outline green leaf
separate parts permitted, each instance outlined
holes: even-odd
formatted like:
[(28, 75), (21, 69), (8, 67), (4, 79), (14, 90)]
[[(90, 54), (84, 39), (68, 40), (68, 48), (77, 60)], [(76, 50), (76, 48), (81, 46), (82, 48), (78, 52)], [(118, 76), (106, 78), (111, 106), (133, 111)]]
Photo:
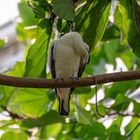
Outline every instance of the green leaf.
[(112, 39), (119, 38), (120, 36), (120, 32), (118, 28), (114, 25), (111, 26), (105, 30), (105, 32), (102, 38), (103, 42), (104, 41)]
[(0, 48), (4, 47), (5, 43), (5, 41), (1, 39), (0, 40)]
[(119, 140), (117, 139), (122, 140), (126, 140), (126, 137), (121, 135), (122, 134), (114, 132), (112, 133), (111, 134), (108, 139), (109, 140)]
[[(41, 4), (39, 2), (41, 1), (31, 0), (26, 1), (28, 2), (28, 4), (34, 13), (36, 18), (45, 18), (45, 11), (43, 7), (39, 5)], [(46, 4), (45, 2), (44, 4)], [(47, 7), (46, 6), (46, 8), (47, 8)]]
[(90, 121), (91, 115), (90, 117), (90, 112), (85, 110), (79, 106), (80, 105), (75, 104), (76, 114), (76, 118), (79, 123), (86, 124), (90, 124), (91, 123)]
[(83, 136), (80, 138), (84, 138), (84, 140), (88, 139), (91, 140), (95, 139), (96, 138), (100, 140), (105, 140), (105, 127), (103, 126), (104, 125), (98, 122), (94, 122), (90, 125), (85, 125), (87, 126), (83, 127), (81, 134), (82, 133), (81, 135)]
[[(140, 132), (139, 134), (140, 130), (140, 126), (138, 126), (136, 130), (132, 133), (131, 139), (134, 140), (139, 140), (140, 136)], [(139, 122), (138, 121), (138, 123), (139, 123)]]
[(124, 95), (122, 94), (118, 94), (116, 97), (115, 102), (112, 106), (112, 108), (118, 111), (123, 110), (125, 110), (128, 106), (130, 102), (130, 99)]
[(5, 133), (4, 133), (0, 139), (1, 140), (28, 140), (27, 134), (26, 134), (22, 132), (9, 131)]
[(139, 135), (140, 128), (140, 124), (139, 126), (140, 122), (139, 124), (139, 118), (135, 117), (133, 117), (131, 121), (125, 128), (126, 134), (128, 139), (137, 140), (139, 140), (140, 134)]
[(117, 56), (117, 53), (116, 53), (119, 46), (118, 41), (119, 40), (110, 40), (110, 41), (103, 43), (103, 47), (105, 54), (107, 62), (111, 63), (112, 64), (116, 65), (116, 61), (115, 60)]
[(51, 34), (51, 24), (47, 29), (47, 34), (46, 31), (41, 34), (37, 39), (36, 41), (31, 47), (28, 52), (28, 54), (26, 58), (26, 63), (25, 72), (24, 76), (27, 77), (35, 77), (46, 78), (46, 69), (47, 53), (48, 47)]
[(24, 1), (23, 1), (18, 4), (18, 8), (20, 13), (20, 17), (21, 17), (25, 26), (28, 26), (35, 25), (36, 21), (34, 15), (31, 10), (28, 6), (26, 2)]
[(135, 101), (133, 101), (134, 107), (133, 111), (135, 114), (139, 114), (140, 112), (140, 103), (139, 103)]
[(55, 101), (56, 97), (56, 94), (54, 89), (52, 89), (48, 91), (48, 97), (51, 101)]
[(60, 116), (56, 111), (52, 110), (50, 111), (39, 118), (37, 119), (26, 119), (22, 121), (21, 126), (24, 127), (32, 128), (33, 127), (39, 127), (48, 125), (58, 123), (62, 122), (60, 123), (65, 123), (65, 117)]
[(75, 13), (74, 15), (74, 10), (72, 2), (72, 0), (53, 0), (52, 2), (54, 11), (57, 16), (64, 19), (71, 21), (74, 21)]
[[(88, 127), (87, 131), (89, 132), (91, 136), (105, 137), (105, 127), (103, 126), (104, 125), (98, 122), (94, 122), (93, 124), (92, 122), (92, 125)], [(94, 131), (93, 132), (93, 130), (94, 130)]]
[(98, 1), (98, 2), (95, 7), (92, 8), (85, 17), (81, 23), (76, 29), (76, 30), (81, 32), (82, 34), (83, 32), (83, 38), (86, 43), (90, 46), (90, 49), (94, 48), (97, 44), (99, 40), (100, 41), (103, 35), (108, 22), (108, 20), (110, 9), (110, 0), (105, 0), (107, 1)]
[(16, 64), (12, 70), (7, 73), (7, 75), (12, 76), (22, 77), (24, 73), (25, 67), (25, 62), (16, 62)]
[(136, 26), (135, 21), (133, 16), (133, 12), (132, 5), (131, 1), (127, 0), (119, 0), (119, 3), (117, 9), (115, 13), (115, 25), (121, 30), (122, 34), (121, 39), (122, 37), (122, 44), (126, 44), (128, 43), (133, 50), (133, 51), (136, 55), (140, 57), (140, 46), (139, 48), (140, 40), (140, 34), (137, 29)]
[(73, 92), (73, 94), (86, 94), (91, 92), (92, 91), (91, 88), (87, 87), (82, 87), (80, 88), (76, 88)]
[(43, 139), (44, 138), (46, 140), (46, 138), (51, 137), (55, 137), (57, 140), (56, 136), (60, 134), (62, 130), (62, 125), (63, 127), (62, 123), (53, 123), (55, 124), (48, 125), (42, 128), (41, 131), (41, 138)]
[(107, 133), (108, 131), (108, 135), (111, 135), (113, 133), (120, 133), (120, 127), (119, 129), (118, 125), (114, 124), (112, 124), (108, 129)]
[(133, 14), (137, 28), (137, 30), (140, 34), (140, 3), (139, 5), (137, 0), (132, 0), (133, 10)]
[(108, 99), (110, 97), (114, 99), (119, 93), (125, 94), (127, 90), (128, 91), (130, 89), (134, 89), (138, 86), (136, 85), (139, 85), (139, 82), (135, 80), (131, 81), (126, 81), (119, 83), (121, 82), (117, 82), (115, 83), (110, 87), (106, 88), (105, 91), (106, 94), (105, 94)]
[(95, 1), (91, 0), (88, 0), (86, 3), (81, 6), (80, 7), (82, 8), (78, 8), (81, 10), (77, 10), (76, 13), (75, 21), (76, 23), (76, 27), (79, 31), (79, 27), (82, 22), (84, 22), (84, 19), (86, 19), (86, 15), (87, 17), (89, 11), (93, 8), (95, 7), (98, 2), (98, 0), (93, 0)]
[(17, 89), (15, 92), (14, 96), (13, 96), (9, 102), (9, 106), (13, 111), (19, 113), (17, 112), (21, 112), (28, 115), (35, 117), (41, 116), (43, 114), (49, 109), (48, 106), (50, 102), (49, 101), (47, 93), (48, 95), (48, 89)]

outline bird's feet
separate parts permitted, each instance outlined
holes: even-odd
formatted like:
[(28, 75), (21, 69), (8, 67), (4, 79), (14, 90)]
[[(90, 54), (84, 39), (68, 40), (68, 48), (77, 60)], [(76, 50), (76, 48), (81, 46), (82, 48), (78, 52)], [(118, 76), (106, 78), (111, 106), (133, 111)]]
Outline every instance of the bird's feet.
[(71, 80), (79, 80), (79, 77), (70, 77)]
[(64, 78), (55, 78), (56, 81), (61, 84), (62, 82), (63, 80), (64, 82)]

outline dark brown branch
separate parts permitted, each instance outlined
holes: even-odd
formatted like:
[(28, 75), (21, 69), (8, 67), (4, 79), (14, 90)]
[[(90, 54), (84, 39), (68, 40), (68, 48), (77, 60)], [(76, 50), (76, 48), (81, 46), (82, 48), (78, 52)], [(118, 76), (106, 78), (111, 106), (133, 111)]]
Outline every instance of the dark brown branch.
[(0, 74), (0, 85), (11, 86), (16, 87), (33, 88), (53, 88), (76, 87), (81, 87), (95, 85), (95, 81), (98, 84), (100, 84), (112, 82), (125, 81), (129, 80), (133, 80), (140, 79), (140, 72), (138, 71), (130, 71), (128, 72), (120, 72), (105, 74), (93, 76), (85, 78), (81, 78), (78, 80), (74, 80), (70, 79), (62, 81), (61, 83), (57, 80), (53, 80), (34, 78), (24, 78), (8, 76)]

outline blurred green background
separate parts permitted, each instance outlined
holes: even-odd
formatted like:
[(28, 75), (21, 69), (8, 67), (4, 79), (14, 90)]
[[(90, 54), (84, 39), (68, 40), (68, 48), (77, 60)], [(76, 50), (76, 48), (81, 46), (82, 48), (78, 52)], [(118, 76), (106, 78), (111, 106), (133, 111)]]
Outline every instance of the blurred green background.
[[(16, 42), (19, 44), (15, 47), (23, 46), (22, 52), (23, 55), (21, 61), (17, 60), (12, 66), (8, 67), (3, 66), (1, 72), (7, 75), (23, 77), (34, 77), (51, 79), (51, 76), (47, 66), (47, 53), (50, 41), (52, 41), (58, 34), (61, 35), (71, 31), (73, 29), (81, 34), (84, 40), (90, 47), (90, 62), (86, 67), (83, 77), (107, 73), (134, 70), (140, 70), (140, 0), (80, 0), (27, 0), (29, 1), (21, 0), (18, 4), (19, 15), (16, 19), (15, 28), (16, 26)], [(119, 82), (100, 85), (99, 84), (97, 93), (98, 95), (98, 109), (101, 114), (106, 116), (103, 118), (99, 117), (96, 112), (95, 103), (95, 90), (94, 86), (75, 89), (71, 96), (70, 106), (71, 110), (69, 116), (65, 117), (61, 116), (57, 113), (58, 106), (58, 102), (56, 98), (54, 89), (31, 89), (0, 86), (0, 140), (29, 140), (118, 140), (139, 140), (140, 136), (139, 118), (140, 116), (140, 80), (134, 80), (132, 81)], [(0, 44), (1, 51), (4, 50), (7, 43), (1, 37)]]

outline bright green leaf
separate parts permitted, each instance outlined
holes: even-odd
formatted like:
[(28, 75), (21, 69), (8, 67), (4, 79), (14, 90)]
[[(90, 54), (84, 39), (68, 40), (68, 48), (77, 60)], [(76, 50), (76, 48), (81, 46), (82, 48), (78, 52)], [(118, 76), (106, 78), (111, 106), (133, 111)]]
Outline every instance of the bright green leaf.
[(138, 56), (140, 56), (140, 44), (139, 46), (140, 42), (140, 34), (137, 30), (137, 28), (134, 20), (133, 13), (132, 5), (131, 1), (127, 0), (119, 0), (119, 3), (117, 9), (115, 13), (115, 22), (116, 26), (118, 26), (122, 33), (121, 40), (122, 38), (122, 44), (126, 44), (128, 43), (133, 50), (134, 53)]
[(41, 34), (36, 41), (31, 47), (28, 52), (28, 54), (26, 58), (26, 63), (25, 72), (24, 76), (27, 77), (41, 77), (46, 78), (46, 69), (47, 53), (49, 42), (50, 37), (51, 33), (51, 25), (50, 25), (47, 30), (47, 34), (46, 31)]
[(20, 133), (21, 132), (9, 131), (5, 133), (4, 133), (0, 139), (1, 140), (28, 140), (27, 134), (26, 134), (22, 132)]
[(16, 64), (12, 70), (7, 73), (7, 75), (12, 76), (22, 77), (24, 73), (25, 67), (25, 62), (16, 62)]
[(19, 3), (18, 6), (18, 7), (20, 14), (21, 17), (25, 26), (28, 26), (35, 25), (36, 21), (34, 15), (31, 10), (28, 6), (26, 2), (24, 1), (23, 1)]
[(94, 48), (101, 39), (104, 33), (106, 26), (108, 22), (108, 20), (110, 9), (110, 0), (105, 0), (107, 1), (98, 1), (98, 2), (95, 7), (92, 8), (88, 13), (81, 23), (82, 24), (78, 26), (76, 30), (80, 31), (83, 35), (83, 38), (86, 43), (90, 46), (90, 49)]
[(47, 111), (48, 111), (48, 106), (47, 106), (49, 103), (48, 95), (47, 94), (48, 90), (46, 89), (17, 89), (15, 92), (15, 93), (12, 99), (10, 100), (9, 105), (13, 110), (18, 111), (31, 116), (37, 117), (43, 114)]

